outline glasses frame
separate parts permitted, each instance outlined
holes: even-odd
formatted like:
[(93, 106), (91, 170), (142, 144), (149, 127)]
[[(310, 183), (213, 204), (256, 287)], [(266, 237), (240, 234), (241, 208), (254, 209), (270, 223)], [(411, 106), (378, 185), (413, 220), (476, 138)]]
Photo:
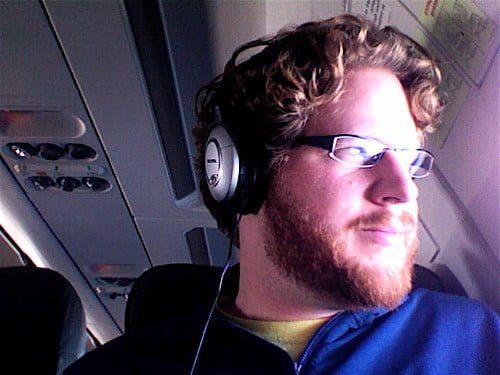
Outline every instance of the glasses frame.
[[(298, 138), (295, 145), (305, 145), (324, 149), (329, 151), (328, 156), (333, 159), (343, 164), (356, 168), (370, 168), (378, 164), (387, 150), (388, 151), (400, 152), (409, 151), (415, 151), (422, 152), (429, 156), (430, 156), (430, 166), (425, 174), (421, 175), (414, 175), (409, 172), (412, 178), (421, 178), (426, 177), (429, 175), (433, 165), (434, 157), (432, 153), (422, 148), (399, 148), (387, 147), (387, 145), (373, 138), (352, 134), (337, 134), (333, 135), (311, 136), (303, 136)], [(339, 138), (346, 137), (362, 139), (378, 143), (382, 146), (381, 152), (373, 156), (379, 156), (374, 162), (373, 164), (363, 165), (353, 164), (340, 159), (334, 154), (335, 147)]]

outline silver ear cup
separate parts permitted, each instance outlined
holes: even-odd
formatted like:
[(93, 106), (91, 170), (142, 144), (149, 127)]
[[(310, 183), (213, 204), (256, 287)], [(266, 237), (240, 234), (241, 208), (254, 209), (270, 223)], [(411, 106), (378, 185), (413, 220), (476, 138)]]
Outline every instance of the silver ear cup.
[(219, 202), (226, 201), (232, 198), (235, 192), (238, 182), (238, 178), (240, 170), (239, 156), (236, 147), (232, 138), (223, 126), (218, 125), (213, 128), (209, 136), (205, 146), (205, 175), (207, 184), (212, 197)]

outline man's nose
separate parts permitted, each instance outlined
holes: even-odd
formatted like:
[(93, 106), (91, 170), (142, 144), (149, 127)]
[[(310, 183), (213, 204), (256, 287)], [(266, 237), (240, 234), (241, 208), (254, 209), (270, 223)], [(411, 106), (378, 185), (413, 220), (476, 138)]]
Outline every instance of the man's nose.
[(384, 205), (397, 204), (415, 201), (418, 197), (418, 189), (412, 177), (409, 172), (409, 165), (399, 158), (396, 151), (386, 151), (377, 165), (372, 168), (374, 180), (368, 192), (370, 200), (379, 205)]

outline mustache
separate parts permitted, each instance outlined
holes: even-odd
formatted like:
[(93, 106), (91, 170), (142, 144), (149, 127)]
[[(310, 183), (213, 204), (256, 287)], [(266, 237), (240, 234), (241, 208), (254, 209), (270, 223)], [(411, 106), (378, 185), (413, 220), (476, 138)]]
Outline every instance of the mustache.
[(407, 212), (403, 212), (399, 214), (394, 214), (386, 212), (376, 212), (374, 213), (357, 217), (347, 224), (347, 229), (353, 230), (360, 229), (368, 227), (391, 226), (399, 226), (404, 229), (405, 232), (412, 230), (417, 226), (417, 221), (416, 216), (411, 214)]

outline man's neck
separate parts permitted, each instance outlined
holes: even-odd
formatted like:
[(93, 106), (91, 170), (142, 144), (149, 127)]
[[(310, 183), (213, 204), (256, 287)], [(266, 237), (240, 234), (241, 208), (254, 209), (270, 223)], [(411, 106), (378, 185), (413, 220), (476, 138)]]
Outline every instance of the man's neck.
[(248, 319), (275, 321), (292, 321), (321, 319), (330, 317), (341, 311), (330, 306), (323, 306), (317, 297), (311, 292), (296, 284), (293, 280), (289, 280), (283, 276), (272, 265), (264, 264), (258, 266), (258, 271), (245, 269), (247, 265), (243, 262), (240, 266), (240, 280), (239, 291), (234, 303), (226, 306), (225, 310), (235, 316)]
[(263, 236), (264, 228), (254, 215), (247, 215), (242, 217), (240, 225), (240, 276), (239, 291), (233, 306), (227, 306), (233, 315), (249, 319), (279, 321), (291, 321), (321, 319), (335, 315), (340, 310), (330, 306), (325, 306), (324, 300), (317, 296), (312, 292), (297, 284), (292, 278), (288, 277), (274, 265), (266, 254)]

